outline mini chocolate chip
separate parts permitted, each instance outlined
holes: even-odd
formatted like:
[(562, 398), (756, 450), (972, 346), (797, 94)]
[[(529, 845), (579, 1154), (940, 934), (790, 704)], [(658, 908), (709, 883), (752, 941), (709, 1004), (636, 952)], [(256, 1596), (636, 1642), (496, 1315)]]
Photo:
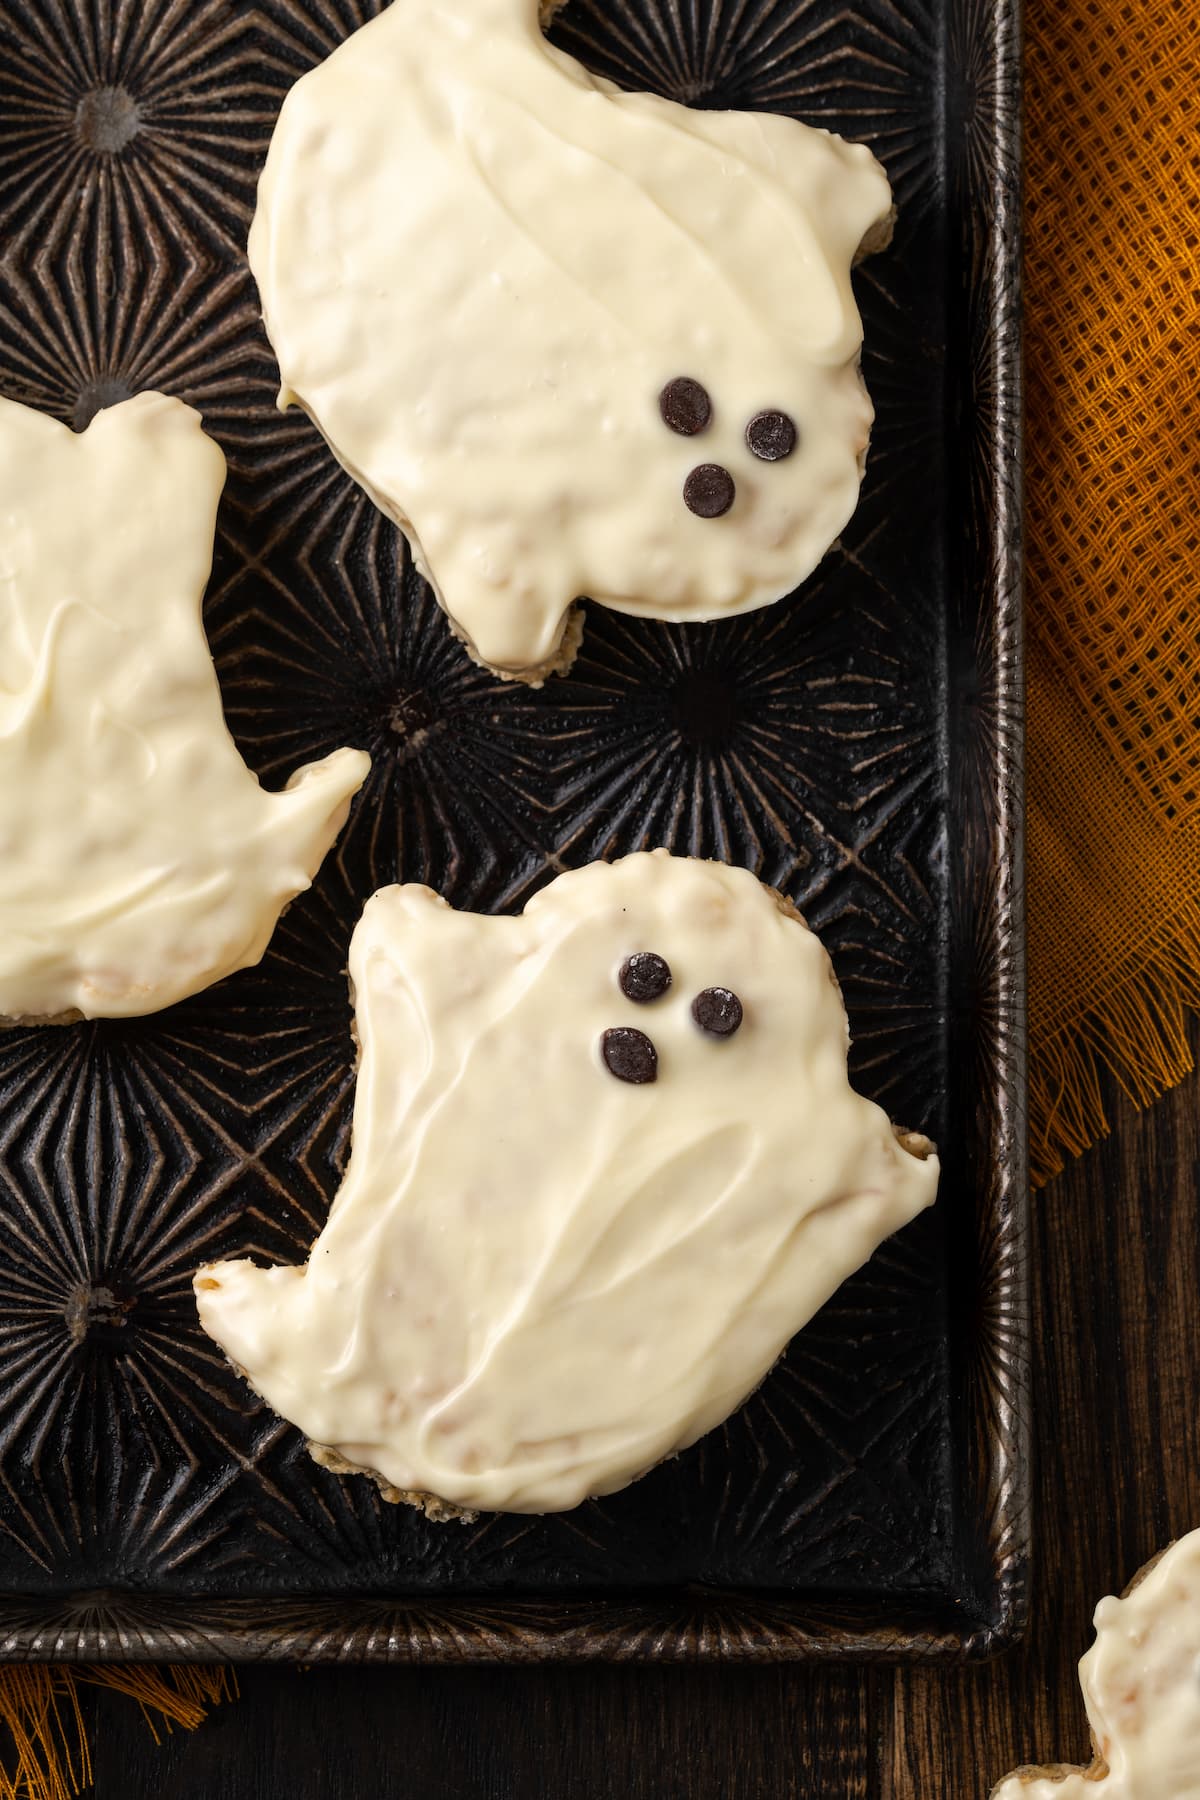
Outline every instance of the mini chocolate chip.
[(743, 1007), (737, 995), (727, 988), (719, 987), (709, 987), (697, 994), (692, 1003), (692, 1016), (699, 1027), (707, 1034), (722, 1038), (730, 1036), (738, 1030), (743, 1020)]
[(646, 1034), (636, 1028), (617, 1027), (605, 1030), (601, 1040), (601, 1054), (606, 1067), (619, 1080), (634, 1084), (653, 1083), (657, 1077), (657, 1054), (654, 1044)]
[(735, 497), (735, 485), (732, 477), (722, 465), (708, 463), (699, 465), (690, 471), (683, 485), (683, 498), (689, 510), (700, 517), (708, 519), (719, 517), (728, 511)]
[(659, 394), (660, 413), (665, 424), (675, 433), (686, 436), (696, 435), (707, 427), (711, 418), (711, 400), (704, 386), (694, 378), (683, 376), (670, 380)]
[(746, 442), (753, 455), (763, 461), (772, 462), (784, 459), (793, 452), (797, 439), (796, 427), (789, 416), (778, 410), (764, 410), (756, 414), (747, 425), (745, 433)]
[(671, 985), (671, 972), (666, 960), (654, 952), (637, 952), (627, 958), (620, 969), (618, 980), (621, 991), (630, 1000), (640, 1004), (649, 1003), (661, 997)]

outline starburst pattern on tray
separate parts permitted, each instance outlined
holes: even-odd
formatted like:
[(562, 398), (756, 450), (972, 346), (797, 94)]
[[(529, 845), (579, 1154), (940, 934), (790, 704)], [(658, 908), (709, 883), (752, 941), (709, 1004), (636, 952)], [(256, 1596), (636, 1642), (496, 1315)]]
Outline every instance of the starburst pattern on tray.
[[(835, 870), (855, 863), (912, 791), (935, 776), (927, 707), (920, 687), (897, 689), (902, 666), (885, 638), (863, 644), (859, 634), (865, 610), (877, 597), (851, 568), (838, 569), (835, 564), (792, 601), (718, 625), (670, 627), (589, 608), (584, 643), (570, 680), (548, 688), (540, 709), (558, 777), (556, 855), (573, 863), (616, 853), (631, 841), (663, 844), (689, 853), (738, 861), (811, 907)], [(881, 871), (878, 890), (907, 911)]]
[[(0, 1419), (0, 1528), (42, 1575), (89, 1583), (88, 1568), (106, 1563), (160, 1578), (213, 1548), (238, 1471), (230, 1416), (214, 1401), (204, 1372), (215, 1360), (192, 1323), (189, 1270), (207, 1254), (221, 1197), (243, 1174), (237, 1151), (210, 1117), (192, 1109), (174, 1083), (160, 1083), (125, 1026), (81, 1025), (0, 1032), (0, 1082), (6, 1126), (0, 1146), (0, 1364), (4, 1371), (4, 1404)], [(224, 1468), (210, 1453), (216, 1442), (225, 1446)]]
[(358, 491), (341, 481), (325, 491), (306, 515), (304, 536), (294, 534), (273, 560), (242, 568), (211, 594), (206, 616), (231, 726), (252, 766), (270, 783), (278, 783), (294, 766), (343, 742), (362, 746), (372, 757), (372, 773), (333, 859), (345, 879), (354, 916), (374, 887), (405, 878), (435, 885), (457, 904), (487, 910), (544, 866), (544, 796), (539, 785), (539, 746), (530, 729), (540, 702), (529, 690), (479, 669), (465, 654), (423, 580), (416, 576), (401, 536)]
[[(941, 1129), (956, 1046), (982, 1088), (995, 1087), (992, 1038), (963, 1022), (999, 1003), (989, 780), (1009, 727), (985, 715), (1009, 668), (962, 630), (970, 608), (946, 577), (943, 63), (970, 134), (953, 179), (978, 182), (1004, 95), (980, 12), (929, 0), (858, 0), (837, 8), (780, 0), (571, 0), (553, 35), (602, 74), (700, 105), (771, 106), (870, 142), (888, 165), (901, 207), (895, 248), (856, 276), (867, 327), (866, 374), (880, 411), (861, 509), (832, 556), (791, 602), (720, 627), (671, 629), (588, 607), (583, 651), (571, 677), (531, 693), (471, 664), (390, 527), (358, 493), (303, 415), (275, 412), (276, 375), (242, 252), (258, 171), (286, 88), (378, 8), (374, 0), (31, 1), (0, 18), (0, 390), (82, 428), (98, 407), (154, 385), (196, 404), (231, 462), (205, 616), (233, 733), (269, 785), (340, 742), (365, 746), (375, 766), (335, 852), (283, 919), (262, 965), (144, 1022), (0, 1032), (0, 1590), (0, 1632), (24, 1651), (227, 1654), (238, 1630), (268, 1655), (480, 1656), (535, 1642), (564, 1654), (759, 1653), (854, 1635), (853, 1596), (870, 1592), (897, 1618), (918, 1586), (958, 1602), (949, 1367), (966, 1367), (994, 1444), (1014, 1443), (1010, 1225), (980, 1231), (987, 1342), (947, 1336), (945, 1280), (966, 1253), (947, 1222), (968, 1193), (953, 1155), (947, 1202), (883, 1250), (820, 1314), (746, 1408), (720, 1431), (628, 1491), (561, 1517), (439, 1526), (317, 1466), (198, 1332), (187, 1287), (192, 1267), (211, 1255), (302, 1259), (337, 1188), (347, 1152), (353, 1067), (345, 949), (362, 901), (378, 882), (423, 878), (464, 906), (511, 910), (562, 867), (658, 842), (747, 864), (802, 904), (831, 947), (854, 1020), (856, 1078), (912, 1125)], [(947, 773), (944, 685), (949, 654), (971, 656), (985, 693), (958, 766)], [(979, 487), (1004, 406), (981, 334), (971, 470)], [(980, 1513), (1018, 1581), (1021, 1535), (979, 1466)], [(962, 877), (946, 867), (946, 795), (980, 832)], [(645, 1603), (636, 1591), (707, 1582), (743, 1599)], [(555, 1603), (582, 1588), (611, 1597), (604, 1627)], [(981, 996), (946, 995), (946, 932), (958, 972), (977, 975)], [(996, 1577), (982, 1533), (971, 1542), (984, 1588)], [(799, 1615), (787, 1590), (828, 1596)]]
[(264, 142), (263, 129), (273, 90), (256, 65), (253, 12), (213, 0), (124, 0), (97, 10), (52, 0), (44, 5), (5, 9), (0, 37), (0, 209), (20, 200), (10, 250), (45, 255), (45, 244), (95, 219), (105, 254), (151, 252), (198, 260), (208, 252), (236, 255), (253, 205), (254, 163), (245, 151)]
[[(98, 410), (146, 389), (159, 388), (201, 409), (211, 432), (220, 438), (223, 415), (246, 406), (247, 373), (254, 368), (254, 345), (246, 343), (252, 316), (248, 278), (234, 269), (217, 281), (180, 271), (177, 281), (164, 261), (144, 284), (138, 267), (130, 267), (113, 293), (96, 292), (88, 285), (86, 268), (106, 253), (94, 242), (80, 255), (74, 239), (65, 255), (42, 258), (34, 268), (11, 267), (0, 291), (0, 322), (7, 336), (4, 376), (5, 396), (53, 414), (81, 430)], [(80, 237), (87, 233), (92, 222), (85, 216), (77, 225)], [(262, 373), (264, 398), (273, 391)]]

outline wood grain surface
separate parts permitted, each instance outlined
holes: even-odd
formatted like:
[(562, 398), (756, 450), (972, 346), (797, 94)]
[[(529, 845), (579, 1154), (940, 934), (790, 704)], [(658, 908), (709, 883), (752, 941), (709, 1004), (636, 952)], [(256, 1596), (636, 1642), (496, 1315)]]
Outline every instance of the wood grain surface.
[(1073, 1666), (1090, 1638), (1090, 1612), (1102, 1593), (1119, 1589), (1157, 1547), (1200, 1521), (1200, 1223), (1196, 1194), (1200, 1086), (1192, 1079), (1143, 1116), (1115, 1105), (1113, 1137), (1038, 1197), (1034, 1211), (1036, 1550), (1034, 1618), (1026, 1646), (1007, 1659), (967, 1671), (620, 1668), (536, 1670), (246, 1670), (240, 1699), (195, 1733), (155, 1746), (134, 1708), (105, 1694), (89, 1698), (99, 1800), (531, 1800), (985, 1800), (990, 1784), (1020, 1760), (1083, 1757), (1087, 1735)]

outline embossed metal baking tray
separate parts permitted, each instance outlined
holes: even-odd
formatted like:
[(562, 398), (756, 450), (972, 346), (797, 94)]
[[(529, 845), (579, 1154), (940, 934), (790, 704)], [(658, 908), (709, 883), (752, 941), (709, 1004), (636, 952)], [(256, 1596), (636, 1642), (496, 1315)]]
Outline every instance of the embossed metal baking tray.
[[(1011, 0), (574, 0), (553, 34), (598, 71), (700, 106), (773, 107), (869, 141), (889, 168), (899, 207), (894, 244), (857, 274), (877, 422), (862, 504), (841, 545), (788, 603), (717, 627), (669, 628), (592, 608), (575, 670), (537, 692), (501, 683), (468, 662), (386, 525), (297, 413), (283, 416), (242, 250), (270, 129), (287, 87), (373, 9), (359, 0), (148, 0), (98, 9), (82, 0), (27, 0), (0, 15), (0, 391), (77, 424), (128, 391), (156, 386), (198, 405), (231, 463), (206, 614), (232, 731), (267, 784), (342, 742), (369, 748), (375, 769), (313, 891), (289, 909), (263, 965), (155, 1018), (0, 1034), (0, 1654), (8, 1657), (472, 1660), (979, 1655), (1012, 1640), (1024, 1620), (1028, 1536), (1021, 826), (1017, 21)], [(849, 1281), (730, 1424), (621, 1494), (562, 1516), (437, 1525), (313, 1464), (296, 1434), (249, 1397), (196, 1326), (188, 1279), (200, 1260), (248, 1250), (277, 1261), (302, 1259), (335, 1189), (347, 1146), (353, 1065), (345, 965), (350, 927), (373, 887), (399, 878), (429, 881), (462, 907), (514, 909), (557, 869), (653, 843), (746, 864), (801, 905), (832, 951), (852, 1018), (856, 1083), (942, 1147), (941, 1200)]]

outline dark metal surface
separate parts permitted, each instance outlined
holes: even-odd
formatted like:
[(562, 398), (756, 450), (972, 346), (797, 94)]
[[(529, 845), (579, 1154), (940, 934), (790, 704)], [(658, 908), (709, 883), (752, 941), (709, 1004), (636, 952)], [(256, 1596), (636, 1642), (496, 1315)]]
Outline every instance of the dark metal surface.
[[(30, 2), (0, 17), (0, 391), (77, 423), (123, 393), (156, 385), (199, 406), (231, 462), (206, 615), (232, 730), (268, 784), (339, 742), (368, 747), (375, 769), (313, 891), (290, 909), (262, 966), (148, 1021), (6, 1032), (0, 1047), (0, 1651), (11, 1656), (463, 1660), (981, 1654), (1014, 1636), (1025, 1616), (1028, 1466), (1020, 783), (1016, 24), (1007, 0), (857, 0), (849, 9), (795, 0), (573, 0), (554, 34), (596, 69), (699, 105), (773, 106), (871, 141), (890, 169), (900, 210), (894, 245), (859, 272), (877, 424), (863, 502), (840, 547), (789, 603), (720, 627), (669, 628), (589, 609), (584, 650), (571, 675), (535, 693), (499, 683), (467, 662), (385, 524), (336, 467), (305, 420), (273, 412), (274, 374), (242, 253), (257, 171), (285, 88), (361, 18), (338, 0)], [(242, 1251), (295, 1262), (316, 1232), (346, 1154), (352, 1059), (344, 968), (349, 929), (372, 887), (397, 878), (428, 880), (461, 906), (512, 909), (559, 868), (655, 842), (744, 863), (799, 903), (832, 950), (852, 1018), (856, 1083), (943, 1147), (942, 1200), (844, 1287), (731, 1424), (622, 1494), (559, 1517), (438, 1526), (310, 1463), (296, 1435), (252, 1400), (195, 1326), (188, 1277), (201, 1259)]]

